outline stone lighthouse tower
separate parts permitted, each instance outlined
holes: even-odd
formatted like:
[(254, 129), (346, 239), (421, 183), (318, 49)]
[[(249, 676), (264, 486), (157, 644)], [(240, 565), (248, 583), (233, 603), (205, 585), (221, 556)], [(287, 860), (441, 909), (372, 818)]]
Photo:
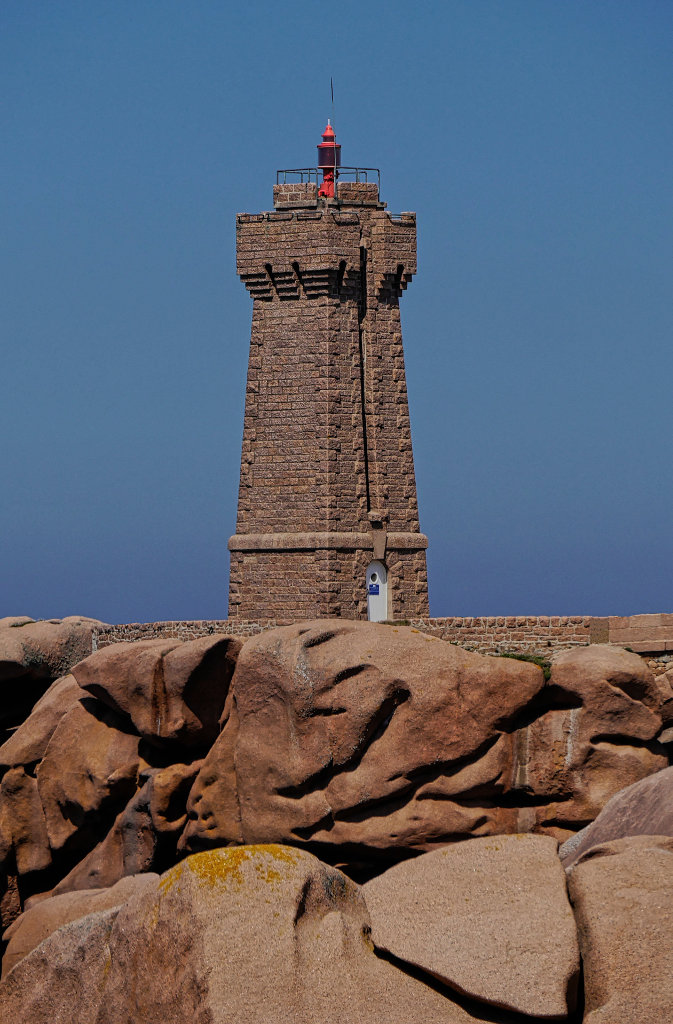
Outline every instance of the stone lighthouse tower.
[(393, 216), (379, 199), (378, 170), (340, 167), (340, 148), (329, 123), (318, 148), (318, 167), (277, 172), (273, 211), (237, 216), (237, 271), (254, 300), (246, 398), (236, 533), (230, 539), (229, 618), (289, 620), (331, 616), (348, 618), (403, 619), (428, 616), (426, 537), (420, 533), (398, 299), (416, 271), (416, 224), (413, 212)]

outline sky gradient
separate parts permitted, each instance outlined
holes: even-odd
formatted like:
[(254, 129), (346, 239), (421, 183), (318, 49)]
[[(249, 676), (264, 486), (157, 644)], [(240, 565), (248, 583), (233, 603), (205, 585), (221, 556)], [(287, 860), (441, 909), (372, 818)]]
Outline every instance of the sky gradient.
[(50, 617), (79, 613), (115, 622), (227, 617), (228, 537), (234, 531), (252, 300), (234, 273), (234, 214), (270, 209), (276, 168), (311, 164), (330, 108), (330, 74), (335, 83), (335, 125), (344, 163), (381, 167), (382, 197), (392, 211), (417, 211), (419, 270), (401, 304), (421, 527), (427, 535), (431, 615), (623, 614), (673, 610), (672, 447), (673, 5), (667, 0), (447, 0), (440, 2), (301, 3), (119, 0), (34, 0), (0, 5), (2, 240), (1, 371), (0, 613)]

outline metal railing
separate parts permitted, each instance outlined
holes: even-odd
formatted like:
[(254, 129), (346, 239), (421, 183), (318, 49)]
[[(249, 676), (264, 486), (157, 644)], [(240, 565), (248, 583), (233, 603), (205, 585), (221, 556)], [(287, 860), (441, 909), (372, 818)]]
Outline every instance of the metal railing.
[[(333, 169), (318, 167), (297, 168), (277, 170), (277, 184), (286, 184), (295, 181), (302, 183), (315, 183), (319, 185), (323, 179), (323, 171)], [(380, 191), (380, 170), (376, 168), (350, 167), (336, 167), (336, 180), (353, 181), (357, 183), (367, 183), (375, 178), (377, 185)]]

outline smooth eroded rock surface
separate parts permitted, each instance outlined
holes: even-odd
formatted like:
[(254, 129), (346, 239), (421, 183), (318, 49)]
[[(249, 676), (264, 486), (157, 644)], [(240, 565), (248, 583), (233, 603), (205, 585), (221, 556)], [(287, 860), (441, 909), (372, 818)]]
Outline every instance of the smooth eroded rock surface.
[[(14, 1024), (96, 1024), (98, 1012), (110, 961), (109, 939), (119, 906), (110, 909), (89, 914), (61, 927), (22, 959), (0, 984), (0, 1021)], [(118, 1024), (127, 1024), (128, 1018), (119, 1020)]]
[(551, 676), (531, 722), (514, 736), (512, 768), (515, 788), (528, 796), (521, 803), (519, 831), (544, 830), (562, 841), (595, 818), (610, 798), (623, 787), (669, 765), (667, 750), (656, 741), (668, 709), (670, 687), (657, 680), (640, 656), (616, 647), (600, 644), (561, 652), (552, 657)]
[(509, 787), (511, 763), (507, 733), (544, 686), (543, 672), (536, 666), (514, 660), (489, 658), (463, 650), (408, 628), (338, 620), (304, 623), (273, 630), (248, 641), (241, 651), (222, 721), (222, 731), (206, 759), (192, 791), (184, 845), (191, 849), (231, 842), (305, 841), (370, 849), (401, 847), (425, 849), (454, 837), (514, 830), (517, 811), (497, 805), (496, 795)]
[[(188, 642), (175, 641), (117, 645), (83, 660), (74, 670), (93, 679), (90, 693), (70, 674), (54, 682), (0, 748), (0, 928), (9, 926), (26, 906), (53, 893), (108, 887), (131, 873), (165, 869), (176, 860), (176, 845), (186, 822), (188, 795), (204, 755), (219, 729), (218, 723), (241, 640), (214, 635)], [(10, 619), (4, 626), (17, 632), (32, 624), (13, 626)], [(51, 631), (62, 624), (46, 623)], [(158, 708), (161, 718), (152, 719)]]
[(65, 925), (90, 913), (121, 906), (132, 895), (154, 887), (159, 877), (155, 874), (148, 873), (125, 878), (110, 888), (69, 893), (52, 897), (25, 911), (4, 934), (3, 938), (8, 944), (2, 962), (2, 975), (4, 979), (15, 965), (50, 935)]
[(4, 775), (0, 787), (0, 867), (11, 857), (19, 876), (45, 868), (52, 862), (47, 825), (35, 778), (26, 773), (23, 767), (16, 767), (8, 770)]
[(215, 739), (230, 680), (242, 642), (232, 636), (214, 635), (185, 642), (167, 639), (151, 639), (129, 643), (113, 644), (94, 654), (76, 666), (73, 673), (80, 686), (131, 720), (139, 734), (150, 742), (173, 741), (188, 747), (208, 745)]
[(656, 678), (638, 656), (604, 645), (555, 654), (548, 683), (538, 666), (512, 659), (476, 655), (406, 627), (324, 619), (269, 631), (246, 642), (216, 635), (193, 641), (156, 640), (110, 646), (73, 667), (83, 686), (75, 700), (72, 675), (56, 682), (0, 751), (0, 871), (0, 917), (6, 927), (30, 900), (46, 893), (109, 886), (131, 872), (166, 869), (180, 854), (232, 843), (284, 841), (308, 847), (330, 863), (349, 866), (355, 878), (368, 878), (405, 856), (471, 837), (520, 832), (543, 832), (564, 839), (593, 818), (617, 789), (668, 764), (668, 747), (658, 741), (667, 735), (673, 697), (668, 679)]
[(156, 870), (158, 860), (164, 865), (175, 862), (177, 838), (186, 821), (186, 797), (202, 762), (189, 765), (177, 764), (164, 769), (147, 769), (140, 774), (141, 787), (117, 816), (109, 832), (52, 890), (52, 895), (80, 890), (108, 888), (126, 876)]
[[(454, 1002), (375, 956), (369, 937), (369, 916), (359, 888), (343, 875), (305, 852), (276, 845), (211, 851), (192, 856), (162, 876), (154, 888), (129, 898), (120, 909), (93, 914), (59, 930), (20, 961), (0, 986), (0, 1017), (16, 1024), (51, 1024), (67, 1020), (85, 1024), (185, 1024), (189, 1022), (267, 1024), (271, 1021), (298, 1024), (362, 1024), (467, 1024), (475, 1018)], [(69, 1018), (59, 1015), (69, 1000)]]
[(7, 617), (0, 620), (0, 744), (9, 737), (8, 729), (14, 728), (23, 722), (38, 699), (56, 679), (66, 675), (75, 663), (91, 654), (93, 630), (105, 625), (97, 620), (79, 616), (71, 616), (63, 619), (35, 621), (27, 617)]
[(139, 755), (139, 735), (119, 729), (120, 723), (106, 707), (90, 697), (85, 697), (71, 707), (59, 722), (50, 740), (44, 757), (37, 768), (37, 786), (44, 810), (50, 847), (57, 851), (73, 838), (78, 845), (84, 845), (99, 827), (101, 811), (107, 803), (128, 799), (137, 787), (138, 773), (144, 763)]
[(534, 1017), (562, 1018), (574, 1007), (579, 969), (579, 951), (573, 914), (567, 896), (564, 872), (558, 859), (556, 841), (548, 836), (511, 835), (468, 840), (396, 865), (362, 887), (372, 920), (372, 940), (376, 946), (418, 967), (470, 997)]
[(45, 754), (49, 741), (60, 721), (66, 713), (82, 697), (82, 692), (72, 675), (68, 675), (55, 681), (33, 707), (28, 717), (10, 736), (0, 748), (0, 767), (11, 767), (38, 762)]
[(593, 847), (617, 839), (640, 835), (673, 836), (673, 768), (666, 768), (627, 787), (611, 798), (596, 819), (564, 844), (559, 851), (564, 866), (568, 869)]
[(569, 888), (577, 919), (583, 963), (586, 1004), (584, 1024), (650, 1024), (671, 1021), (673, 1015), (673, 838), (638, 836), (613, 841), (591, 849), (569, 874)]
[[(547, 682), (538, 667), (515, 659), (479, 656), (403, 626), (331, 620), (294, 624), (242, 642), (215, 635), (187, 643), (163, 640), (116, 645), (87, 658), (35, 701), (74, 655), (73, 628), (90, 650), (92, 624), (35, 623), (22, 619), (0, 622), (16, 651), (0, 667), (9, 695), (0, 763), (0, 917), (13, 945), (14, 967), (0, 987), (0, 1019), (27, 1024), (144, 1024), (293, 1021), (425, 1023), (564, 1019), (577, 971), (577, 952), (555, 841), (587, 825), (625, 784), (632, 784), (565, 850), (583, 930), (592, 1023), (648, 1019), (665, 1020), (670, 995), (665, 977), (671, 896), (667, 887), (671, 840), (644, 837), (594, 846), (617, 835), (671, 830), (669, 759), (673, 697), (670, 674), (655, 677), (642, 659), (619, 648), (598, 645), (555, 654)], [(110, 887), (142, 872), (144, 892), (63, 925), (69, 916), (120, 897)], [(362, 891), (337, 870), (314, 859), (312, 853), (362, 879), (402, 863), (367, 885), (378, 946), (374, 951)], [(625, 980), (630, 963), (639, 980), (632, 992)], [(169, 869), (181, 854), (204, 850)]]

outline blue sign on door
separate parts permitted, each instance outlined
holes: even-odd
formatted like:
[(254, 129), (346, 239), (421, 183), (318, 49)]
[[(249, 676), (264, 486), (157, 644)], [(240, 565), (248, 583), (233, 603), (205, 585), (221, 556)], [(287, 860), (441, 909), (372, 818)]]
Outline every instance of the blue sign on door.
[(368, 589), (369, 595), (379, 595), (379, 584), (374, 584), (370, 583)]

